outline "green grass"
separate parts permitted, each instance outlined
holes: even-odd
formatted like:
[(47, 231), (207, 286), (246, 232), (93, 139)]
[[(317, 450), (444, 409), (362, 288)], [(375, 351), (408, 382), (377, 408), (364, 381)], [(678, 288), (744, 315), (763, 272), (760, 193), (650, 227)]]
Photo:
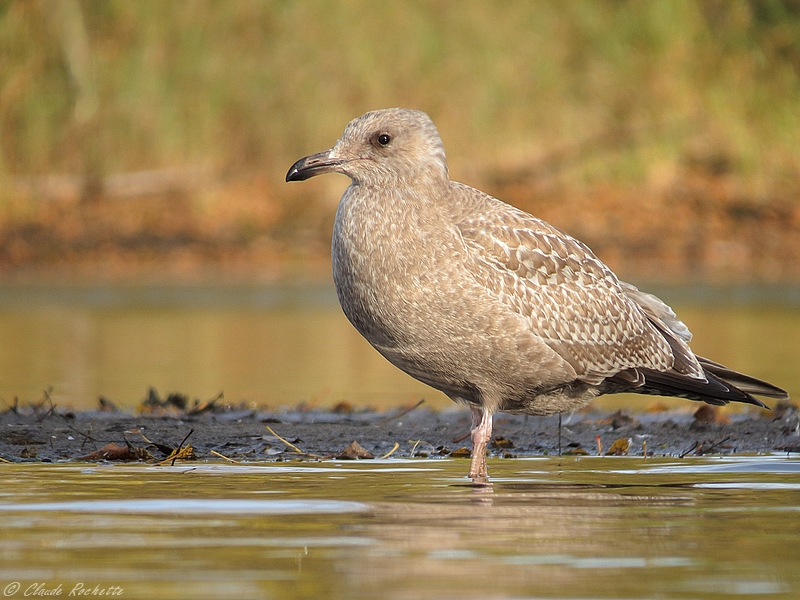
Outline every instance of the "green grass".
[(692, 161), (722, 163), (750, 190), (764, 195), (800, 178), (800, 4), (796, 0), (624, 1), (479, 2), (475, 1), (211, 1), (115, 0), (80, 2), (91, 54), (90, 71), (98, 109), (83, 122), (75, 116), (76, 94), (59, 34), (66, 25), (52, 3), (20, 0), (0, 3), (0, 177), (49, 173), (114, 172), (182, 165), (209, 165), (230, 174), (263, 172), (279, 194), (285, 169), (298, 157), (331, 146), (348, 120), (372, 108), (403, 105), (424, 109), (432, 115), (444, 137), (455, 176), (476, 183), (493, 172), (522, 168), (558, 149), (569, 152), (588, 143), (590, 149), (557, 175), (575, 185), (597, 182), (642, 183)]

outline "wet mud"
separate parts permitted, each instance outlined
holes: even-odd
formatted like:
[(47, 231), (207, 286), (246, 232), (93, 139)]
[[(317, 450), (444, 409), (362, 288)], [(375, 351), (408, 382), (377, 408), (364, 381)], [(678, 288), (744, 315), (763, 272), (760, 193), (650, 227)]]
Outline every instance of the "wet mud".
[[(241, 462), (396, 457), (469, 457), (470, 414), (462, 408), (435, 412), (420, 406), (412, 409), (372, 412), (301, 410), (278, 412), (215, 406), (212, 401), (208, 406), (188, 410), (166, 405), (145, 412), (129, 413), (105, 406), (105, 410), (81, 412), (62, 411), (55, 406), (11, 407), (0, 414), (0, 459), (5, 462), (110, 461), (143, 461), (228, 460)], [(588, 412), (562, 416), (560, 428), (558, 416), (538, 417), (497, 414), (490, 456), (510, 458), (561, 454), (683, 456), (714, 454), (800, 452), (800, 413), (795, 405), (784, 403), (773, 410), (728, 414), (703, 406), (694, 412), (658, 412), (637, 414)]]

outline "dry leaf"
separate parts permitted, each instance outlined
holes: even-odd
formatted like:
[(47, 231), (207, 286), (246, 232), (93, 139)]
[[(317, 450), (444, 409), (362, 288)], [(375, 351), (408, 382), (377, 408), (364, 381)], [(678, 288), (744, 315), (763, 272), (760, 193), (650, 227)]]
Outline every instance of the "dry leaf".
[(719, 407), (705, 404), (697, 409), (694, 414), (694, 423), (703, 423), (726, 424), (730, 423), (730, 420), (726, 414), (719, 410)]
[(467, 458), (471, 457), (471, 451), (467, 448), (463, 446), (453, 451), (449, 455), (450, 457), (463, 458)]
[(100, 460), (118, 461), (137, 460), (147, 459), (152, 457), (145, 449), (137, 447), (125, 446), (118, 445), (112, 442), (100, 449), (79, 458), (79, 460), (85, 460), (89, 461)]
[(514, 448), (513, 442), (506, 438), (498, 437), (491, 442), (493, 447), (505, 449), (510, 448)]
[(158, 463), (159, 465), (178, 460), (196, 460), (197, 457), (191, 444), (187, 444), (186, 446), (182, 446), (177, 449), (173, 450), (171, 454), (166, 458)]
[(212, 399), (214, 400), (202, 401), (203, 402), (196, 401), (195, 405), (191, 409), (186, 412), (187, 416), (198, 416), (204, 414), (208, 412), (212, 412), (215, 408), (216, 399)]
[(339, 401), (331, 410), (331, 412), (337, 414), (349, 414), (354, 412), (354, 408), (352, 404), (348, 402), (344, 401)]
[(586, 450), (579, 446), (574, 448), (571, 448), (563, 452), (563, 455), (572, 456), (585, 456), (589, 454)]
[(366, 459), (372, 459), (375, 457), (357, 442), (353, 441), (349, 446), (336, 456), (337, 459), (349, 460)]
[(627, 438), (619, 438), (614, 441), (606, 452), (606, 456), (612, 455), (613, 456), (620, 456), (627, 455), (629, 450), (630, 444), (630, 440)]
[(38, 448), (35, 446), (28, 446), (23, 448), (19, 455), (21, 459), (22, 458), (36, 458), (38, 455)]
[(603, 425), (609, 425), (615, 430), (624, 427), (638, 424), (638, 422), (632, 417), (623, 413), (621, 409), (604, 419), (602, 419), (598, 422)]

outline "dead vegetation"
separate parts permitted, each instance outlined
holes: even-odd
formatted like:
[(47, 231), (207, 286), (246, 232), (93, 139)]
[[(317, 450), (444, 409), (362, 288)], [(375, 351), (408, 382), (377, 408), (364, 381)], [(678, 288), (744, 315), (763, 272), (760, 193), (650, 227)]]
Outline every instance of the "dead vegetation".
[[(468, 458), (471, 451), (460, 443), (469, 430), (470, 416), (462, 411), (433, 411), (417, 406), (405, 410), (339, 413), (311, 410), (275, 412), (225, 404), (221, 395), (206, 401), (174, 393), (163, 397), (155, 390), (149, 390), (135, 414), (108, 408), (108, 401), (98, 403), (98, 410), (77, 413), (60, 409), (45, 390), (39, 402), (24, 404), (14, 400), (0, 415), (0, 462), (106, 461), (111, 462), (142, 461), (160, 465), (171, 465), (198, 460), (223, 460), (231, 463), (277, 461), (362, 460), (393, 457)], [(540, 455), (681, 456), (714, 454), (800, 452), (800, 412), (795, 404), (783, 401), (773, 411), (755, 410), (740, 414), (726, 414), (701, 408), (694, 413), (667, 411), (640, 413), (635, 416), (618, 411), (609, 415), (582, 413), (563, 420), (499, 414), (490, 455), (505, 458)]]

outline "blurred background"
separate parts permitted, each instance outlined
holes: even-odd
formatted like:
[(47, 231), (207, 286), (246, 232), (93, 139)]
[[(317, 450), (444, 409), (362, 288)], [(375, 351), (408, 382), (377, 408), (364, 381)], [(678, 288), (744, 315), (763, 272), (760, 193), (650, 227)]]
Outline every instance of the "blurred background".
[(772, 0), (503, 2), (451, 1), (383, 2), (7, 0), (0, 2), (0, 399), (36, 401), (46, 388), (62, 404), (93, 408), (101, 394), (126, 407), (138, 404), (150, 385), (203, 398), (225, 391), (227, 401), (277, 405), (395, 406), (425, 397), (436, 407), (450, 402), (386, 365), (355, 333), (338, 310), (331, 287), (329, 245), (335, 205), (348, 180), (332, 176), (287, 186), (283, 175), (297, 158), (332, 146), (349, 120), (371, 109), (398, 105), (423, 109), (435, 120), (447, 150), (451, 176), (542, 217), (589, 244), (620, 276), (656, 292), (675, 305), (696, 335), (695, 350), (799, 392), (800, 276), (800, 0)]

